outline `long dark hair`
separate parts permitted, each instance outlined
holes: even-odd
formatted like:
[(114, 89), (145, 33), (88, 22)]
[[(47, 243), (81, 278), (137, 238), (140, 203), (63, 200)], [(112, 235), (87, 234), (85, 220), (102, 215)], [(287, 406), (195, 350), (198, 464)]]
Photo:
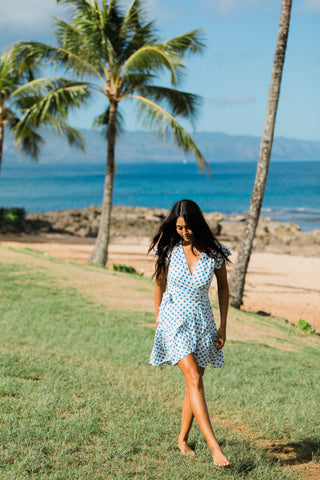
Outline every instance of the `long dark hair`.
[(210, 258), (215, 258), (215, 254), (221, 254), (224, 259), (228, 261), (227, 257), (223, 251), (221, 244), (217, 240), (211, 231), (198, 205), (192, 200), (183, 199), (175, 203), (172, 207), (167, 217), (160, 226), (158, 231), (151, 241), (148, 253), (152, 250), (156, 250), (157, 259), (155, 267), (155, 271), (153, 276), (160, 280), (167, 272), (168, 259), (174, 246), (182, 239), (176, 230), (176, 222), (179, 217), (183, 217), (187, 225), (193, 231), (193, 240), (192, 249), (195, 247), (198, 251), (206, 253)]

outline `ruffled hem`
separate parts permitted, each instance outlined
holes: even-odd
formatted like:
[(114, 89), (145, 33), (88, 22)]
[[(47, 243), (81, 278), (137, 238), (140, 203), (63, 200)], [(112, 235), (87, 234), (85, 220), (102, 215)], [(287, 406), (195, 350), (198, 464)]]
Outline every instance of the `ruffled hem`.
[(194, 349), (187, 350), (179, 355), (170, 356), (164, 352), (161, 354), (155, 349), (153, 349), (149, 362), (149, 364), (153, 366), (157, 366), (168, 365), (173, 366), (177, 365), (180, 360), (190, 354), (194, 354), (197, 363), (199, 367), (206, 368), (210, 364), (215, 368), (219, 368), (223, 367), (225, 363), (224, 360), (223, 351), (217, 350), (213, 353), (207, 355), (206, 358), (201, 359), (200, 357), (203, 357), (203, 354), (198, 354), (196, 350)]
[[(172, 366), (176, 366), (180, 360), (189, 354), (194, 353), (192, 351), (188, 353), (184, 355), (184, 356), (173, 362), (169, 361), (170, 360), (164, 361), (159, 362), (161, 363), (152, 362), (150, 359), (149, 364), (154, 367), (166, 365)], [(202, 364), (197, 362), (197, 365), (200, 367), (205, 368), (209, 365), (211, 365), (215, 368), (222, 368), (225, 364), (224, 360), (223, 359), (222, 363), (216, 364), (216, 362), (209, 361), (205, 363)]]

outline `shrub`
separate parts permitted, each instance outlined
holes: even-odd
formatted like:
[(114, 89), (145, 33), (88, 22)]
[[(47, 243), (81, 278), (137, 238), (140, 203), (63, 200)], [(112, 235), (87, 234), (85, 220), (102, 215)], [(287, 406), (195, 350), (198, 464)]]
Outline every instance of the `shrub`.
[(134, 267), (123, 264), (114, 264), (113, 262), (113, 270), (115, 271), (124, 272), (122, 273), (138, 274), (138, 273)]
[(296, 326), (298, 328), (303, 331), (307, 333), (315, 333), (315, 330), (311, 324), (307, 321), (301, 318), (300, 318)]
[(0, 224), (10, 224), (14, 225), (18, 227), (24, 227), (25, 211), (23, 208), (0, 208)]

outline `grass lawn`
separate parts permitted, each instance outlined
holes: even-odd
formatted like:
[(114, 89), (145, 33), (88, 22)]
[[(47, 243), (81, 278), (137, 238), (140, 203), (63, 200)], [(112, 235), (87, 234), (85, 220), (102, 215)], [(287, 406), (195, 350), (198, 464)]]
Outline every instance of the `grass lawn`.
[[(257, 330), (270, 321), (273, 329), (285, 335), (286, 348), (271, 346), (263, 342), (236, 340), (228, 341), (225, 348), (226, 367), (220, 369), (208, 368), (205, 374), (205, 385), (208, 404), (217, 436), (232, 463), (231, 468), (221, 469), (214, 467), (210, 452), (196, 423), (191, 431), (190, 442), (196, 449), (196, 458), (184, 458), (176, 448), (184, 390), (183, 378), (178, 368), (163, 367), (155, 368), (148, 365), (154, 332), (150, 325), (154, 320), (152, 313), (112, 310), (81, 295), (76, 289), (59, 286), (52, 275), (48, 259), (47, 268), (36, 269), (22, 263), (3, 263), (0, 267), (0, 423), (0, 479), (7, 480), (136, 479), (143, 480), (235, 479), (278, 480), (316, 477), (320, 460), (320, 422), (319, 409), (320, 387), (320, 340), (314, 334), (312, 342), (292, 326), (283, 324), (279, 320), (247, 315), (249, 324), (254, 318)], [(146, 280), (141, 278), (142, 290)]]

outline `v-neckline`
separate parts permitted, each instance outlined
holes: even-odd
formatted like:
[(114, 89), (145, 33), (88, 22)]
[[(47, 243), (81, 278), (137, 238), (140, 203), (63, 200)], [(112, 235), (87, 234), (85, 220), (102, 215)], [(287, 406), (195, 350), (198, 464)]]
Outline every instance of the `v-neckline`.
[(182, 251), (185, 261), (187, 268), (188, 271), (191, 277), (193, 277), (195, 273), (202, 256), (203, 252), (201, 252), (198, 260), (193, 271), (193, 273), (191, 273), (190, 268), (188, 263), (187, 258), (184, 251), (182, 241), (180, 243)]

